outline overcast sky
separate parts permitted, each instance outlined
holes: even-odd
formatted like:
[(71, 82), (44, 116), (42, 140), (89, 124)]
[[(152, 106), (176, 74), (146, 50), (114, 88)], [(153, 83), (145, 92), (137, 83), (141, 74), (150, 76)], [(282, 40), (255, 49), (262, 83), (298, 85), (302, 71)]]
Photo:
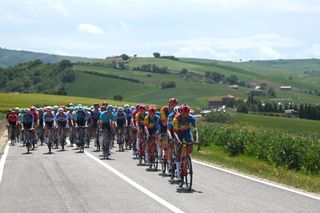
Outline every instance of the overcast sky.
[(130, 0), (0, 0), (0, 47), (11, 49), (27, 50), (67, 55), (103, 58), (107, 56), (125, 53), (130, 55), (151, 56), (153, 52), (159, 52), (163, 55), (174, 55), (178, 57), (192, 57), (235, 61), (244, 60), (291, 58), (320, 58), (320, 0)]

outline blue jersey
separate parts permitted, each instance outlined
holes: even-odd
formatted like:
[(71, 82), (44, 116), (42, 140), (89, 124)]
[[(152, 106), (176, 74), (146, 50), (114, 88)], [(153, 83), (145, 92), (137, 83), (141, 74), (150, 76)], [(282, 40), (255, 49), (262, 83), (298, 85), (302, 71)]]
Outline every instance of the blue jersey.
[(99, 119), (102, 123), (106, 123), (105, 124), (110, 122), (111, 121), (116, 121), (116, 114), (112, 112), (110, 113), (109, 113), (105, 111), (105, 112), (100, 113), (100, 115)]
[(68, 120), (68, 116), (67, 113), (63, 112), (61, 113), (57, 113), (56, 116), (56, 121), (59, 122), (66, 122)]
[(43, 121), (46, 122), (51, 122), (55, 120), (55, 115), (52, 113), (49, 115), (46, 111), (43, 115)]
[(32, 114), (31, 113), (27, 113), (23, 115), (22, 118), (22, 123), (27, 124), (33, 123), (34, 122), (34, 118)]
[(173, 129), (173, 122), (174, 116), (177, 114), (175, 112), (171, 112), (168, 117), (167, 122), (167, 127), (171, 129), (172, 127)]

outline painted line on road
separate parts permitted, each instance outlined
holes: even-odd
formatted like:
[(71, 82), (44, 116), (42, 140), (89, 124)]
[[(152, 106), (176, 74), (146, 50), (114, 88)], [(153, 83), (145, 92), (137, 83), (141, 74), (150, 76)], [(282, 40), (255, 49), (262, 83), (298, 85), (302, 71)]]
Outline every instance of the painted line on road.
[(183, 213), (183, 211), (155, 194), (142, 186), (128, 177), (121, 173), (120, 172), (104, 162), (94, 156), (90, 153), (88, 153), (85, 149), (85, 154), (89, 157), (97, 162), (110, 171), (119, 177), (123, 180), (142, 192), (150, 197), (167, 208), (173, 212), (179, 213)]
[(4, 152), (4, 153), (1, 158), (0, 163), (0, 185), (1, 183), (3, 174), (5, 162), (8, 154), (10, 145), (8, 141), (8, 143), (6, 145)]
[(208, 167), (224, 172), (230, 174), (247, 179), (273, 187), (287, 191), (294, 193), (310, 198), (315, 199), (320, 201), (320, 197), (307, 193), (296, 190), (283, 186), (273, 183), (261, 180), (239, 173), (225, 169), (212, 165), (199, 161), (192, 159), (192, 162)]

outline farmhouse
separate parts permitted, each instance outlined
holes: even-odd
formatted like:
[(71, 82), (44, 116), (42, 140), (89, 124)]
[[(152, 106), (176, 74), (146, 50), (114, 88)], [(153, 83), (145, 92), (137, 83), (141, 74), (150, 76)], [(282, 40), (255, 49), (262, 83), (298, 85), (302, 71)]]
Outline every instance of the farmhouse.
[(291, 91), (292, 90), (292, 86), (280, 86), (280, 90), (285, 91)]
[(234, 89), (239, 89), (239, 86), (237, 85), (230, 85), (229, 88)]
[(233, 105), (235, 102), (235, 97), (231, 95), (223, 96), (221, 100), (209, 100), (208, 103), (208, 107), (211, 108), (218, 108), (223, 106), (224, 105)]

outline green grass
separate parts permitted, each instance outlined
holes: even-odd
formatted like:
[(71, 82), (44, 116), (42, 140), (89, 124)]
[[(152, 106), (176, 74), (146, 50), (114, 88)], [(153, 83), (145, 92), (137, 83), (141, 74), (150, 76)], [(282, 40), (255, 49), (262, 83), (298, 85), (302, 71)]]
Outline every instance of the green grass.
[(250, 114), (234, 113), (233, 115), (237, 124), (256, 127), (260, 127), (276, 129), (284, 130), (289, 132), (296, 133), (319, 133), (320, 131), (320, 121), (308, 120), (305, 119), (291, 118), (280, 117), (266, 116)]
[(286, 169), (261, 161), (253, 157), (249, 157), (245, 155), (240, 155), (236, 157), (231, 157), (226, 154), (222, 148), (215, 145), (212, 145), (208, 147), (203, 147), (200, 152), (193, 151), (193, 156), (198, 159), (209, 162), (217, 164), (221, 166), (229, 168), (252, 175), (263, 178), (273, 181), (281, 183), (294, 187), (302, 189), (307, 191), (319, 193), (320, 191), (320, 175), (308, 175), (301, 172), (290, 171)]
[[(80, 103), (86, 105), (91, 105), (97, 102), (101, 103), (106, 100), (104, 99), (80, 98), (82, 97), (64, 96), (50, 95), (42, 94), (16, 94), (4, 93), (0, 93), (0, 112), (6, 112), (9, 108), (20, 107), (29, 107), (33, 105), (38, 105), (42, 106), (47, 105), (65, 105), (69, 103), (77, 104)], [(108, 100), (107, 99), (108, 103), (115, 105), (123, 105), (124, 103), (125, 102), (121, 102)]]

